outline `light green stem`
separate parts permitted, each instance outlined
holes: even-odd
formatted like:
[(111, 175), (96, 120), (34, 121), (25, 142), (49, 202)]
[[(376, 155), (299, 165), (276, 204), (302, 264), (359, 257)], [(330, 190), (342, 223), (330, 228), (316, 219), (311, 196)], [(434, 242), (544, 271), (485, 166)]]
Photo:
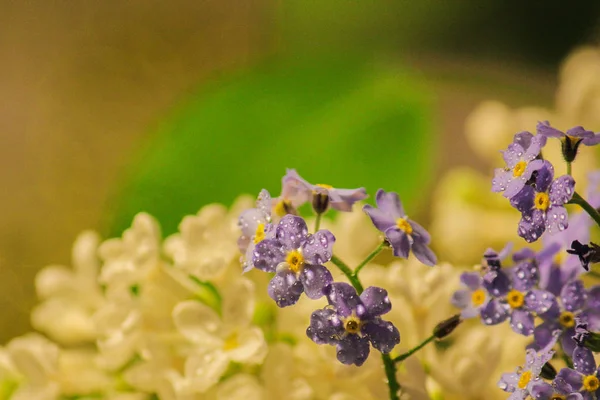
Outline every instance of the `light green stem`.
[(330, 261), (340, 269), (340, 270), (348, 279), (359, 295), (363, 292), (364, 289), (359, 279), (355, 276), (350, 268), (341, 260), (337, 256), (333, 255)]
[(315, 226), (314, 231), (315, 233), (319, 230), (321, 221), (322, 213), (321, 215), (320, 213), (316, 215)]
[(435, 339), (435, 335), (432, 335), (426, 339), (421, 343), (407, 352), (398, 356), (392, 360), (396, 363), (398, 363), (404, 360), (409, 357), (413, 354), (420, 350)]
[(361, 269), (380, 253), (386, 246), (386, 242), (384, 240), (375, 250), (366, 257), (366, 259), (361, 262), (355, 269), (353, 273), (354, 276), (358, 277), (358, 275)]
[(577, 204), (582, 208), (594, 219), (596, 223), (600, 226), (600, 213), (582, 197), (576, 192), (575, 192), (572, 198), (568, 203), (571, 204)]
[(572, 164), (571, 162), (567, 162), (567, 175), (572, 175)]

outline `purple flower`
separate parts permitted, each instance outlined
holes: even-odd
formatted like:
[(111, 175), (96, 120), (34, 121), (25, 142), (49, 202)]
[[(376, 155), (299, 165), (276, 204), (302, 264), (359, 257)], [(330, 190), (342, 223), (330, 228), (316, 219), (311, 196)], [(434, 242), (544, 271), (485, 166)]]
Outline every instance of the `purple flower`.
[(437, 258), (428, 246), (431, 240), (429, 233), (420, 225), (414, 221), (408, 218), (404, 211), (402, 204), (397, 193), (391, 192), (386, 192), (382, 189), (379, 189), (376, 194), (376, 203), (378, 208), (375, 208), (370, 205), (366, 205), (362, 208), (369, 216), (377, 229), (384, 233), (391, 245), (395, 256), (407, 258), (411, 249), (417, 259), (427, 265), (432, 266), (436, 264)]
[(514, 135), (513, 141), (503, 153), (503, 157), (506, 163), (506, 168), (499, 168), (495, 170), (495, 175), (492, 181), (492, 191), (497, 192), (504, 192), (504, 197), (511, 198), (517, 194), (525, 185), (535, 171), (541, 167), (542, 161), (537, 158), (546, 142), (546, 137), (538, 135), (534, 136), (528, 132), (521, 132)]
[(288, 169), (286, 174), (283, 179), (283, 187), (292, 192), (299, 198), (305, 202), (312, 199), (313, 207), (317, 213), (324, 213), (330, 205), (333, 209), (340, 211), (352, 211), (352, 207), (355, 202), (366, 199), (368, 196), (364, 188), (350, 189), (338, 189), (326, 184), (311, 184), (305, 180), (293, 169)]
[(575, 182), (571, 176), (565, 175), (553, 180), (554, 171), (552, 166), (548, 161), (543, 161), (543, 167), (538, 170), (534, 180), (534, 186), (527, 185), (517, 194), (511, 198), (511, 204), (523, 214), (519, 223), (518, 234), (528, 242), (536, 241), (543, 233), (547, 229), (551, 235), (565, 230), (568, 226), (567, 212), (564, 205), (573, 197)]
[(274, 237), (259, 242), (254, 249), (253, 260), (254, 267), (263, 271), (277, 273), (269, 283), (268, 292), (271, 298), (275, 300), (279, 308), (295, 304), (303, 291), (310, 299), (317, 299), (325, 295), (325, 289), (333, 280), (330, 272), (322, 264), (330, 260), (332, 256), (332, 247), (335, 241), (334, 235), (327, 230), (319, 230), (313, 235), (309, 234), (305, 221), (300, 216), (288, 215), (281, 219), (276, 228)]
[(572, 162), (576, 157), (580, 144), (583, 144), (587, 146), (592, 146), (600, 143), (600, 134), (594, 134), (594, 132), (585, 130), (582, 126), (577, 126), (570, 129), (565, 133), (555, 128), (551, 127), (548, 121), (541, 122), (538, 122), (537, 127), (538, 136), (553, 137), (561, 139), (562, 145), (562, 152), (564, 157), (567, 162)]
[(244, 260), (242, 265), (244, 274), (254, 268), (252, 261), (253, 253), (255, 245), (267, 238), (272, 238), (275, 233), (274, 227), (271, 223), (271, 198), (269, 192), (264, 189), (259, 194), (256, 203), (256, 208), (249, 209), (242, 212), (238, 221), (238, 226), (240, 227), (242, 234), (238, 240), (238, 246), (241, 252), (245, 254)]
[(453, 295), (451, 301), (454, 306), (461, 309), (461, 314), (462, 318), (472, 318), (479, 315), (479, 310), (486, 305), (490, 298), (489, 295), (483, 286), (483, 280), (481, 276), (478, 272), (465, 272), (460, 276), (461, 283), (467, 288), (456, 291)]
[(344, 364), (353, 364), (360, 366), (365, 362), (370, 352), (369, 342), (378, 350), (383, 353), (389, 353), (400, 341), (400, 334), (398, 330), (391, 322), (383, 320), (379, 317), (391, 310), (391, 304), (386, 290), (376, 287), (369, 287), (359, 296), (354, 288), (350, 284), (335, 282), (330, 287), (330, 291), (327, 297), (331, 307), (312, 312), (310, 325), (306, 332), (308, 337), (316, 343), (333, 345), (337, 346), (337, 359)]
[(528, 349), (526, 353), (526, 361), (524, 366), (517, 368), (515, 373), (504, 373), (498, 383), (498, 387), (504, 391), (512, 393), (509, 398), (513, 400), (524, 400), (527, 396), (531, 394), (535, 383), (542, 381), (539, 378), (543, 365), (552, 358), (554, 352), (550, 349), (543, 349), (536, 353), (536, 350)]
[(287, 174), (282, 179), (282, 189), (279, 197), (272, 199), (271, 206), (274, 214), (281, 218), (288, 214), (297, 215), (297, 209), (305, 203), (310, 200), (311, 196), (307, 191), (305, 186), (301, 181), (292, 178), (297, 175), (294, 170), (288, 170)]
[(582, 396), (584, 400), (597, 400), (600, 396), (600, 369), (597, 369), (592, 351), (584, 347), (577, 346), (574, 351), (572, 356), (574, 369), (564, 368), (558, 372), (554, 382), (556, 388), (565, 393), (579, 392)]
[(512, 330), (527, 337), (534, 332), (534, 314), (542, 315), (556, 307), (556, 299), (552, 294), (546, 291), (534, 288), (539, 280), (539, 271), (535, 260), (528, 259), (522, 261), (509, 271), (510, 277), (505, 270), (490, 271), (483, 278), (483, 285), (492, 297), (488, 303), (479, 310), (483, 322), (487, 325), (496, 325), (510, 318), (510, 323)]
[(581, 400), (584, 398), (578, 393), (574, 393), (570, 391), (565, 391), (566, 386), (564, 384), (552, 385), (539, 380), (534, 382), (531, 386), (530, 393), (533, 399), (540, 400)]

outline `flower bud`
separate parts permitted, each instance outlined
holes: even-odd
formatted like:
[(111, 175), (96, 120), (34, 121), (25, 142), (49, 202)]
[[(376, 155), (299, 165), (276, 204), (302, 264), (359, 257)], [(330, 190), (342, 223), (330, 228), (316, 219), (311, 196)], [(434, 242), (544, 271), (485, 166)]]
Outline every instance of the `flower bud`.
[(540, 376), (541, 377), (548, 380), (552, 380), (556, 377), (557, 373), (556, 369), (548, 362), (546, 362), (543, 366), (541, 371)]
[(456, 314), (448, 319), (443, 321), (436, 325), (433, 331), (434, 336), (439, 339), (443, 338), (447, 336), (455, 330), (455, 328), (459, 326), (462, 321), (460, 314)]

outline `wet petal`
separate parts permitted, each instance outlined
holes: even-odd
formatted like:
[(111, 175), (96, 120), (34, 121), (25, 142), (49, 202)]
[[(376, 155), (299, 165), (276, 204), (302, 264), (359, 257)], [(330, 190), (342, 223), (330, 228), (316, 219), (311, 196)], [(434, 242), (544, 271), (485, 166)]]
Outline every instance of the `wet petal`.
[(360, 367), (366, 360), (370, 351), (369, 340), (365, 337), (360, 337), (357, 335), (349, 335), (337, 344), (337, 358), (341, 363), (349, 365), (354, 364)]
[(574, 391), (578, 391), (582, 386), (583, 382), (583, 375), (575, 370), (568, 368), (563, 368), (558, 372), (556, 377), (554, 381), (555, 386), (560, 390), (565, 392), (570, 393)]
[(546, 218), (546, 227), (550, 236), (561, 232), (568, 228), (568, 215), (565, 207), (561, 206), (551, 206), (548, 210)]
[[(505, 191), (504, 192), (503, 196), (509, 199), (513, 198), (516, 195), (525, 188), (526, 181), (525, 177), (522, 175), (518, 177), (511, 176)], [(512, 172), (511, 173), (512, 176)]]
[(512, 171), (508, 171), (502, 168), (496, 168), (494, 171), (494, 177), (492, 180), (492, 192), (500, 192), (505, 191), (513, 175)]
[(502, 269), (497, 271), (491, 271), (485, 274), (482, 280), (482, 285), (492, 296), (497, 297), (503, 296), (509, 292), (511, 285), (510, 279), (506, 273)]
[(378, 208), (386, 214), (390, 216), (394, 220), (406, 216), (401, 201), (397, 193), (393, 192), (386, 192), (382, 189), (379, 189), (376, 194), (376, 203)]
[(363, 206), (363, 211), (370, 217), (372, 222), (378, 230), (384, 232), (389, 228), (395, 226), (395, 219), (380, 209), (374, 207), (370, 205)]
[(593, 137), (594, 133), (593, 131), (589, 131), (585, 129), (581, 126), (576, 126), (572, 128), (568, 130), (567, 129), (566, 135), (581, 138), (588, 138)]
[(311, 316), (310, 324), (306, 332), (307, 336), (317, 344), (334, 344), (338, 342), (340, 338), (344, 333), (343, 323), (338, 316), (335, 310), (328, 308), (314, 311)]
[(513, 136), (513, 142), (518, 144), (524, 149), (529, 149), (532, 140), (534, 136), (530, 132), (526, 131), (523, 131), (518, 133)]
[(549, 311), (557, 308), (557, 302), (555, 296), (549, 292), (539, 289), (535, 289), (528, 292), (525, 296), (525, 307), (528, 311), (532, 311), (542, 316)]
[(391, 322), (383, 320), (379, 318), (375, 318), (369, 321), (362, 327), (362, 333), (368, 337), (374, 348), (383, 353), (389, 353), (400, 341), (400, 334), (398, 330)]
[(308, 264), (304, 266), (299, 278), (304, 287), (304, 291), (309, 298), (314, 299), (318, 299), (322, 297), (326, 294), (326, 287), (330, 285), (333, 281), (332, 275), (327, 268), (322, 265), (312, 265)]
[(484, 324), (489, 325), (495, 325), (501, 323), (507, 319), (509, 315), (509, 306), (501, 303), (498, 299), (492, 299), (487, 305), (481, 308), (481, 318)]
[(226, 352), (232, 361), (240, 363), (250, 363), (254, 364), (262, 361), (266, 353), (266, 344), (263, 332), (259, 327), (247, 327), (237, 332), (236, 346)]
[(535, 188), (537, 192), (547, 192), (551, 184), (554, 177), (554, 168), (552, 164), (548, 161), (544, 160), (542, 165), (537, 171), (537, 175), (535, 181)]
[(515, 208), (521, 212), (527, 212), (533, 208), (534, 206), (535, 190), (530, 186), (524, 186), (520, 191), (510, 198), (510, 204)]
[(327, 297), (330, 305), (334, 306), (338, 314), (344, 317), (350, 316), (354, 310), (358, 311), (358, 307), (362, 308), (362, 315), (366, 311), (359, 296), (351, 285), (343, 282), (336, 282), (331, 285)]
[(600, 133), (596, 133), (594, 136), (588, 137), (582, 140), (582, 143), (587, 146), (591, 146), (595, 145), (600, 144)]
[(508, 145), (507, 150), (503, 151), (503, 158), (508, 168), (512, 170), (517, 163), (521, 161), (525, 151), (522, 146), (516, 143), (512, 143)]
[[(331, 197), (330, 205), (334, 209), (347, 212), (352, 211), (352, 205), (358, 201), (365, 200), (368, 196), (366, 192), (365, 188), (359, 188), (355, 189), (333, 189), (329, 190)], [(338, 197), (340, 201), (337, 200)]]
[(498, 383), (498, 387), (502, 390), (508, 392), (514, 392), (517, 386), (519, 379), (519, 375), (515, 373), (503, 373)]
[(554, 388), (549, 384), (545, 382), (541, 381), (537, 381), (531, 385), (531, 396), (535, 399), (546, 399), (550, 400), (554, 392)]
[(591, 350), (585, 347), (577, 346), (573, 352), (572, 360), (574, 369), (578, 372), (585, 375), (591, 375), (595, 373), (596, 369), (596, 365), (593, 354)]
[(540, 121), (542, 122), (538, 122), (536, 126), (537, 134), (542, 136), (549, 137), (561, 138), (565, 136), (565, 134), (561, 131), (553, 127), (551, 127), (548, 121)]
[(539, 239), (541, 235), (542, 235), (546, 228), (546, 216), (544, 212), (540, 210), (536, 209), (531, 212), (527, 213), (523, 213), (522, 217), (519, 223), (518, 230), (518, 234), (528, 242), (533, 242)]
[(395, 227), (393, 227), (386, 230), (385, 234), (392, 247), (394, 256), (404, 258), (408, 258), (413, 239), (409, 237), (406, 233)]
[(204, 304), (197, 301), (190, 300), (178, 303), (173, 310), (172, 315), (173, 321), (177, 329), (185, 338), (193, 343), (204, 344), (212, 343), (213, 339), (222, 325), (221, 320), (217, 313), (209, 307)]
[(311, 185), (305, 180), (293, 169), (287, 169), (286, 174), (282, 179), (282, 188), (281, 197), (291, 202), (293, 207), (296, 208), (309, 201), (312, 195)]
[(556, 342), (555, 332), (558, 330), (561, 330), (560, 325), (554, 321), (547, 321), (535, 327), (533, 332), (534, 338), (535, 348), (538, 350), (545, 348), (552, 345)]
[(600, 309), (600, 285), (596, 285), (589, 289), (588, 294), (588, 307), (594, 309)]
[(523, 157), (525, 161), (530, 161), (535, 159), (540, 153), (542, 148), (546, 143), (546, 136), (535, 136), (531, 138), (529, 147), (525, 147), (527, 151)]
[(268, 288), (268, 294), (276, 303), (280, 307), (286, 307), (295, 304), (298, 300), (303, 291), (303, 286), (294, 273), (288, 269), (284, 269), (277, 272), (270, 282)]
[(305, 240), (308, 234), (308, 229), (306, 223), (303, 218), (292, 215), (287, 215), (281, 219), (276, 229), (276, 238), (279, 242), (284, 250), (299, 249)]
[(369, 286), (371, 287), (366, 288), (360, 296), (362, 302), (366, 309), (367, 314), (372, 317), (381, 315), (386, 313), (390, 311), (392, 306), (386, 290), (378, 287)]
[(517, 290), (524, 292), (535, 286), (539, 281), (539, 270), (536, 263), (528, 260), (521, 262), (515, 266), (512, 270), (513, 282), (513, 287)]
[(534, 318), (532, 314), (526, 311), (520, 310), (513, 310), (510, 320), (510, 325), (514, 332), (527, 336), (532, 335), (534, 330)]
[(302, 253), (306, 262), (310, 264), (322, 264), (329, 261), (332, 256), (332, 248), (336, 240), (333, 234), (327, 230), (319, 230), (313, 235), (309, 235), (306, 240), (302, 245)]
[(412, 246), (413, 253), (418, 260), (422, 263), (429, 266), (434, 266), (437, 262), (437, 258), (434, 252), (425, 244), (420, 241), (415, 241)]
[(266, 223), (265, 213), (258, 209), (254, 208), (246, 210), (241, 213), (238, 221), (238, 225), (241, 230), (243, 235), (249, 237), (255, 235), (257, 228), (260, 223)]
[(561, 341), (562, 349), (565, 354), (573, 354), (574, 351), (577, 346), (577, 344), (575, 341), (572, 336), (575, 334), (575, 329), (571, 328), (564, 331), (561, 337)]
[(587, 299), (587, 294), (584, 287), (582, 280), (576, 280), (567, 283), (563, 288), (560, 296), (562, 300), (565, 310), (573, 312), (580, 310), (584, 307)]
[(254, 248), (252, 259), (252, 264), (256, 268), (266, 272), (275, 272), (277, 265), (285, 260), (285, 254), (279, 242), (275, 239), (265, 239), (257, 244)]
[(553, 181), (548, 192), (550, 200), (553, 205), (562, 205), (566, 203), (572, 199), (574, 193), (575, 181), (571, 176), (567, 175), (563, 175)]

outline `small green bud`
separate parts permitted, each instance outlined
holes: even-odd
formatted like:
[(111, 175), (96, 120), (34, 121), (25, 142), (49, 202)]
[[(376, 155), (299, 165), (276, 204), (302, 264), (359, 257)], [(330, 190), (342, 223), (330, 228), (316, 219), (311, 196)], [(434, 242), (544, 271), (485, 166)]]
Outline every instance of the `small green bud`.
[(440, 339), (445, 337), (452, 333), (460, 324), (462, 321), (460, 314), (456, 314), (448, 319), (437, 324), (433, 331), (433, 335), (437, 338)]

